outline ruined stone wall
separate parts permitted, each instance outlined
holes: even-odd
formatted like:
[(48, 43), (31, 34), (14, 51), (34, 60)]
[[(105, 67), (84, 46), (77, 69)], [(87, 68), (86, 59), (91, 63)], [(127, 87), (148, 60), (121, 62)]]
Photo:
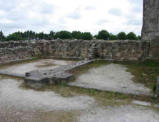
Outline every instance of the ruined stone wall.
[(159, 0), (144, 0), (143, 3), (144, 1), (143, 10), (143, 22), (142, 37), (143, 40), (150, 40), (150, 41), (155, 39), (159, 39)]
[(36, 56), (41, 55), (42, 46), (41, 45), (43, 44), (39, 43), (34, 44), (36, 43), (20, 42), (11, 41), (9, 42), (0, 42), (0, 64), (3, 64), (12, 62), (22, 60), (30, 59), (34, 57), (38, 57)]
[(92, 53), (92, 50), (95, 46), (97, 53), (97, 58), (111, 60), (140, 60), (144, 58), (148, 55), (148, 43), (139, 41), (111, 41), (93, 40), (89, 41), (83, 40), (55, 40), (51, 41), (40, 41), (36, 43), (20, 42), (8, 42), (0, 43), (0, 63), (7, 63), (13, 61), (29, 59), (33, 57), (46, 56), (44, 57), (50, 56), (56, 58), (81, 59), (90, 58)]
[(150, 50), (149, 55), (150, 53), (149, 57), (150, 59), (154, 59), (158, 60), (159, 58), (159, 0), (143, 0), (143, 21), (142, 36), (142, 40), (146, 40), (150, 42)]
[(57, 41), (52, 41), (50, 44), (51, 48), (50, 46), (51, 51), (50, 52), (52, 56), (62, 58), (79, 58), (83, 59), (85, 58), (89, 58), (90, 54), (91, 54), (92, 48), (94, 45), (97, 49), (97, 58), (111, 60), (139, 60), (147, 56), (148, 54), (149, 43), (138, 41), (113, 41), (95, 40), (88, 41), (84, 40), (59, 40)]

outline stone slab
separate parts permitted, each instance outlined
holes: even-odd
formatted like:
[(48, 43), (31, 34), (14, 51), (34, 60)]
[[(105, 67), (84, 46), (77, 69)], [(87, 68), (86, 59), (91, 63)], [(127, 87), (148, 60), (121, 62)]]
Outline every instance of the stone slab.
[(26, 73), (25, 78), (25, 83), (28, 85), (33, 86), (32, 84), (42, 83), (43, 84), (53, 84), (66, 83), (74, 79), (74, 75), (69, 73), (69, 71), (91, 63), (96, 60), (83, 60), (85, 61), (80, 61), (76, 63), (68, 65), (64, 65), (54, 69), (50, 70), (39, 70), (28, 72)]

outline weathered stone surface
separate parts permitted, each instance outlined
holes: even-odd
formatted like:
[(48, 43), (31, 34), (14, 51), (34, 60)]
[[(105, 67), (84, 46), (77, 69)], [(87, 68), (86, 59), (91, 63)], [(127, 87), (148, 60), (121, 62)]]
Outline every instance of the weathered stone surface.
[(38, 71), (40, 70), (33, 71), (26, 73), (25, 81), (26, 85), (28, 85), (34, 88), (39, 88), (39, 86), (43, 86), (39, 84), (61, 84), (66, 83), (74, 79), (74, 75), (69, 73), (69, 71), (73, 70), (74, 69), (78, 68), (82, 66), (93, 62), (95, 60), (84, 60), (86, 61), (81, 61), (74, 64), (60, 66), (60, 67), (50, 70), (42, 70)]
[(145, 40), (150, 42), (149, 54), (149, 58), (152, 59), (158, 60), (159, 58), (159, 0), (143, 0), (143, 21), (142, 36), (142, 40)]
[(55, 40), (57, 41), (52, 41), (50, 45), (52, 45), (51, 52), (50, 50), (52, 56), (61, 58), (80, 58), (78, 59), (90, 58), (91, 55), (92, 57), (93, 52), (92, 48), (94, 48), (95, 46), (96, 50), (95, 53), (99, 55), (96, 57), (101, 59), (116, 60), (138, 60), (143, 59), (146, 53), (148, 43), (139, 41), (132, 41), (124, 40), (126, 41), (121, 40), (115, 41), (94, 40), (89, 41), (83, 40)]
[(45, 55), (45, 56), (48, 55), (49, 52), (48, 43), (49, 45), (48, 41), (44, 40), (46, 41), (40, 40), (42, 41), (34, 42), (35, 43), (31, 42), (27, 42), (23, 41), (18, 42), (14, 41), (4, 42), (0, 42), (0, 64), (4, 64), (8, 63), (13, 62), (24, 60), (30, 59), (34, 57), (37, 57)]
[(155, 39), (159, 39), (159, 0), (143, 0), (144, 4), (143, 9), (144, 9), (143, 18), (143, 22), (142, 37), (143, 40), (148, 40), (150, 41)]
[(44, 40), (33, 43), (25, 42), (6, 42), (0, 43), (0, 64), (7, 63), (14, 61), (24, 60), (26, 59), (30, 59), (33, 57), (44, 57), (48, 56), (56, 58), (73, 59), (81, 59), (96, 58), (110, 60), (121, 60), (119, 61), (127, 60), (131, 60), (129, 61), (136, 60), (145, 59), (148, 55), (149, 46), (149, 42), (136, 41), (132, 41), (124, 40), (126, 41), (121, 40), (115, 41), (93, 40), (88, 40), (90, 41), (84, 40), (55, 40), (49, 41)]

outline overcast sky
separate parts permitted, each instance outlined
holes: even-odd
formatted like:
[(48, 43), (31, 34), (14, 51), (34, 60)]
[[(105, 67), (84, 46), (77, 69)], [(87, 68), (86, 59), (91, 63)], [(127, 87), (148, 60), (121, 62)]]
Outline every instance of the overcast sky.
[(20, 31), (31, 30), (38, 32), (42, 31), (47, 33), (51, 30), (57, 31), (61, 30), (65, 30), (74, 31), (72, 30), (88, 31), (95, 34), (100, 30), (105, 29), (115, 34), (121, 31), (129, 32), (132, 31), (137, 34), (141, 34), (142, 20), (142, 0), (0, 0), (0, 29), (6, 34), (16, 31)]

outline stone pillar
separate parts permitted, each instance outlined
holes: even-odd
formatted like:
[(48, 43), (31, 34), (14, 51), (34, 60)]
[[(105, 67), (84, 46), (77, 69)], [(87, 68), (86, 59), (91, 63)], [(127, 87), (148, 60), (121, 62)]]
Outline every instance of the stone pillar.
[(150, 42), (149, 55), (148, 57), (151, 59), (155, 60), (159, 60), (159, 0), (143, 0), (143, 21), (142, 36), (142, 40), (148, 41)]
[(159, 0), (143, 0), (143, 21), (142, 36), (142, 40), (151, 41), (158, 39), (159, 39)]

